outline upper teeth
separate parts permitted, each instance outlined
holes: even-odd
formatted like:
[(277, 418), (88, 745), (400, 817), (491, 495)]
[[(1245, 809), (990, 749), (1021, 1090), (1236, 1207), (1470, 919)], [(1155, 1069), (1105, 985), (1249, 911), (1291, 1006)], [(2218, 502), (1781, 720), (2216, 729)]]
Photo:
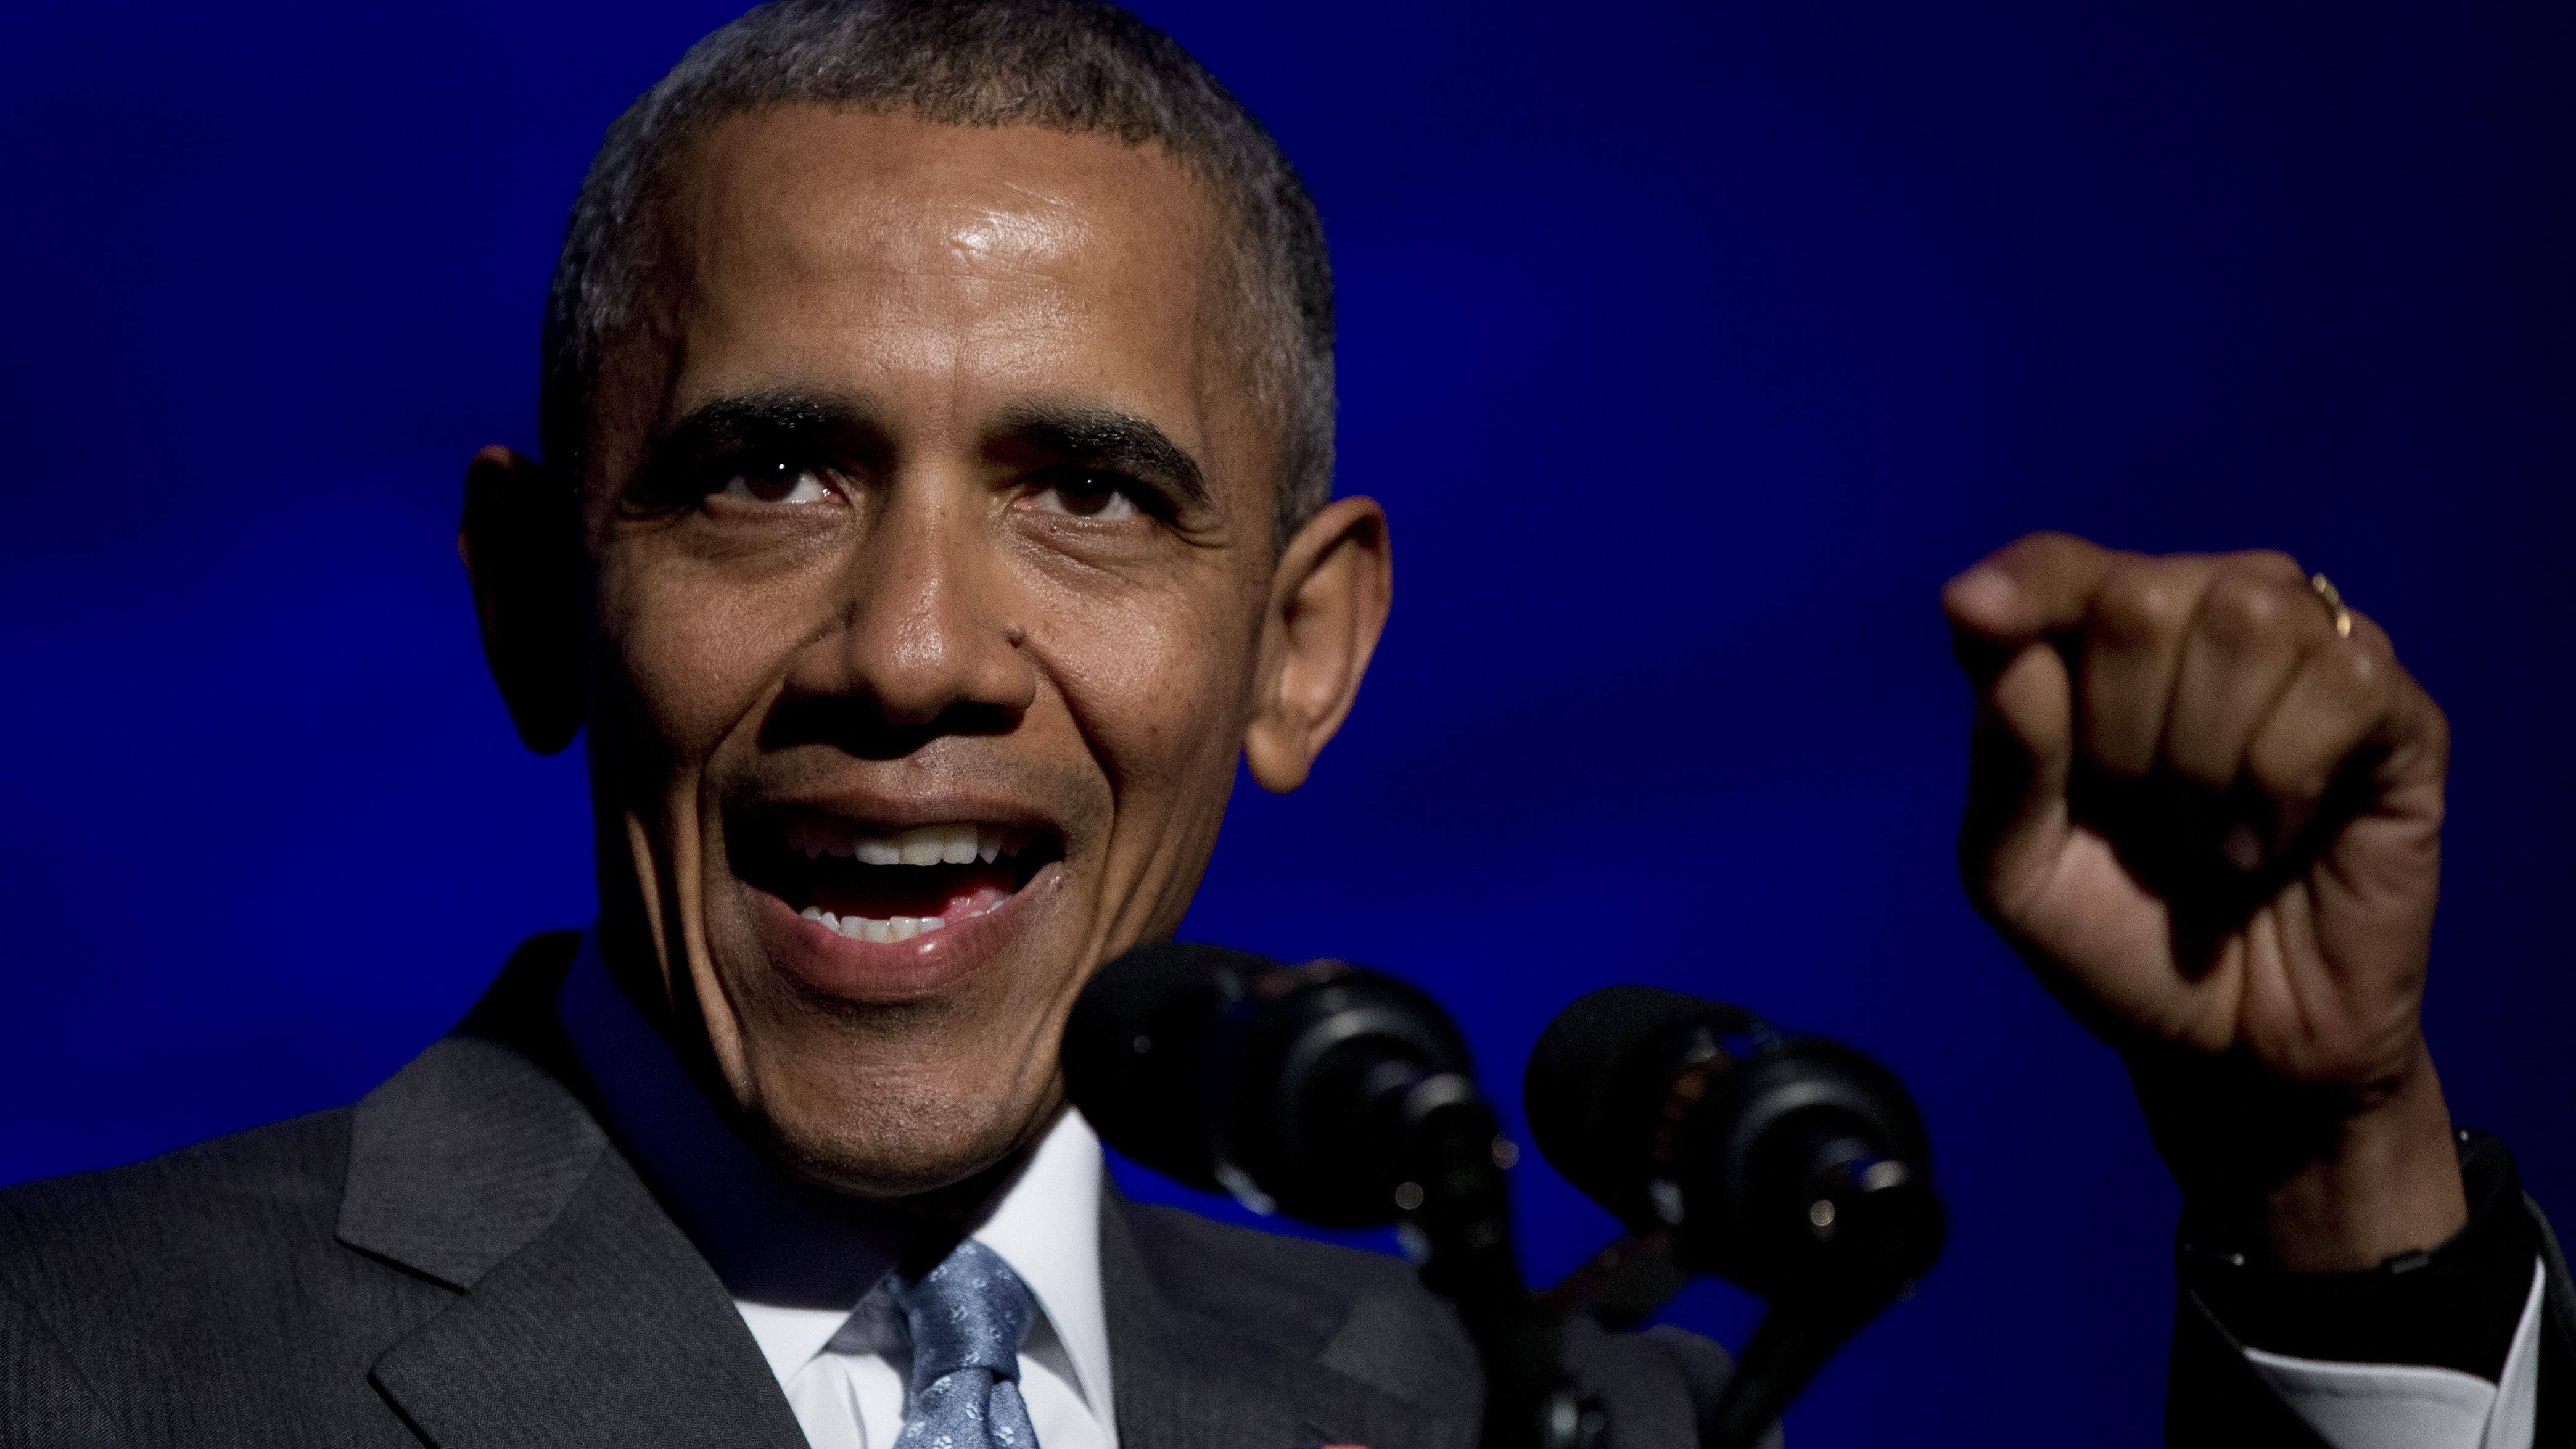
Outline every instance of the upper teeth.
[(854, 857), (863, 864), (928, 866), (942, 864), (991, 863), (1000, 855), (1015, 855), (1027, 844), (1027, 831), (960, 822), (920, 826), (890, 835), (838, 822), (798, 819), (788, 826), (789, 845), (809, 856)]

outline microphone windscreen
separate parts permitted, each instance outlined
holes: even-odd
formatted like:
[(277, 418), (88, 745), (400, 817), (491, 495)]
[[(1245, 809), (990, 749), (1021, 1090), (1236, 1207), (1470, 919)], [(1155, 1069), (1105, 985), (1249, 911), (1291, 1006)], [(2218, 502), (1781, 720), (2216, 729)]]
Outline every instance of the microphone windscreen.
[(1201, 944), (1158, 942), (1138, 946), (1100, 968), (1085, 987), (1068, 1018), (1061, 1056), (1068, 1095), (1105, 1143), (1139, 1163), (1203, 1190), (1217, 1191), (1207, 1110), (1206, 1052), (1208, 1033), (1219, 1015), (1271, 963), (1264, 958)]
[(1561, 1175), (1625, 1221), (1635, 1222), (1646, 1208), (1644, 1200), (1653, 1129), (1678, 1062), (1671, 1058), (1677, 1037), (1696, 1025), (1724, 1035), (1747, 1031), (1758, 1022), (1749, 1012), (1715, 1001), (1650, 986), (1609, 986), (1572, 1002), (1542, 1033), (1524, 1075), (1524, 1108), (1536, 1145)]

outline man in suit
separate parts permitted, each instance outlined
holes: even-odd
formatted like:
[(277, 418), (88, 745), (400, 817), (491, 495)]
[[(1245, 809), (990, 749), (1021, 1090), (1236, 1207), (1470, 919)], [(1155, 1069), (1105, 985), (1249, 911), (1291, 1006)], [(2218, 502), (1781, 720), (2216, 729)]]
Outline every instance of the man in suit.
[[(1477, 1439), (1478, 1363), (1455, 1319), (1397, 1263), (1121, 1203), (1056, 1071), (1064, 1015), (1094, 965), (1178, 922), (1211, 850), (1239, 755), (1265, 789), (1295, 789), (1350, 707), (1389, 605), (1387, 520), (1371, 500), (1332, 497), (1331, 284), (1312, 204), (1260, 126), (1166, 37), (1084, 0), (862, 0), (766, 7), (706, 39), (614, 126), (581, 192), (548, 307), (544, 464), (492, 448), (471, 463), (462, 536), (492, 670), (525, 741), (551, 751), (588, 729), (602, 914), (587, 932), (530, 941), (460, 1028), (355, 1106), (0, 1196), (0, 1444), (768, 1443), (861, 1446), (1467, 1445)], [(2039, 537), (1961, 576), (1945, 599), (1982, 702), (1964, 854), (1972, 893), (2063, 998), (2123, 1050), (2192, 1206), (2174, 1384), (2179, 1433), (2278, 1442), (2527, 1444), (2566, 1345), (2554, 1251), (2491, 1144), (2460, 1151), (2416, 1026), (2436, 868), (2444, 727), (2376, 631), (2275, 556), (2150, 560)], [(1688, 1444), (1727, 1367), (1704, 1339), (1577, 1328), (1568, 1362), (1610, 1404), (1620, 1445)]]

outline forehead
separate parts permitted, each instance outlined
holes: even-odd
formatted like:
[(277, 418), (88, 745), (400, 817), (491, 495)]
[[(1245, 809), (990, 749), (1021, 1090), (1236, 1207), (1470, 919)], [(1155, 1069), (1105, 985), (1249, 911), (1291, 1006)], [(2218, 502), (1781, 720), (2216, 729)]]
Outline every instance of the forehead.
[(1032, 400), (1133, 410), (1208, 448), (1226, 449), (1249, 400), (1240, 369), (1229, 365), (1228, 251), (1219, 211), (1203, 186), (1158, 148), (1029, 127), (967, 128), (844, 108), (793, 105), (724, 118), (684, 156), (662, 205), (670, 347), (657, 412), (672, 417), (713, 395), (783, 385), (863, 394), (907, 414), (917, 426), (970, 428), (976, 416)]

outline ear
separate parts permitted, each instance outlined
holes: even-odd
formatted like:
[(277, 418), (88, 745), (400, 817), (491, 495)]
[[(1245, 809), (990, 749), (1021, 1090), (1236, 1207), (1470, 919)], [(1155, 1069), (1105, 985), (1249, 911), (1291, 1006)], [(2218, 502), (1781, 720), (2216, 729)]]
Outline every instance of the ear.
[(571, 484), (547, 468), (496, 445), (478, 452), (468, 466), (458, 548), (469, 574), (486, 659), (522, 742), (538, 753), (551, 754), (566, 748), (580, 728), (585, 708), (586, 628), (578, 497)]
[(1329, 503), (1292, 538), (1277, 563), (1264, 621), (1252, 713), (1245, 730), (1244, 755), (1254, 778), (1264, 789), (1283, 793), (1303, 784), (1315, 758), (1347, 716), (1382, 631), (1391, 602), (1391, 557), (1385, 512), (1373, 499), (1346, 497)]

